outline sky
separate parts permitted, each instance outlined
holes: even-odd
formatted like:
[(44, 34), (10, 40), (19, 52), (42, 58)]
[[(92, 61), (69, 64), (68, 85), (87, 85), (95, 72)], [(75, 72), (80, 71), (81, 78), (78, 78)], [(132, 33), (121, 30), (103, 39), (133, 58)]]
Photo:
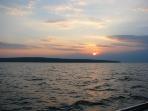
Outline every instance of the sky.
[(118, 60), (126, 62), (148, 62), (148, 0), (0, 0), (0, 57), (33, 57), (31, 56), (40, 57), (50, 57), (73, 58), (80, 58), (103, 59)]

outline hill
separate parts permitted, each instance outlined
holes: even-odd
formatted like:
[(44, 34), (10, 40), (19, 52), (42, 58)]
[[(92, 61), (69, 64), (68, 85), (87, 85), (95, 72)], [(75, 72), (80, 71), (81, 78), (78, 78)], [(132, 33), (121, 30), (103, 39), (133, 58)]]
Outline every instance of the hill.
[(119, 63), (119, 61), (106, 60), (102, 60), (90, 59), (71, 59), (57, 58), (52, 58), (38, 57), (16, 57), (12, 58), (0, 58), (0, 62), (41, 62), (56, 63)]

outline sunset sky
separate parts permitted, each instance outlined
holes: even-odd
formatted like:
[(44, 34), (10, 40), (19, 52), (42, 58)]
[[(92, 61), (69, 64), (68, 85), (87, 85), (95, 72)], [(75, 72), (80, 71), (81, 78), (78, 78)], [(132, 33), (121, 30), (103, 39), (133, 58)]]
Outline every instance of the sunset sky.
[(0, 57), (19, 57), (26, 56), (50, 57), (73, 58), (81, 58), (104, 59), (119, 60), (123, 61), (140, 62), (148, 62), (148, 0), (0, 0)]

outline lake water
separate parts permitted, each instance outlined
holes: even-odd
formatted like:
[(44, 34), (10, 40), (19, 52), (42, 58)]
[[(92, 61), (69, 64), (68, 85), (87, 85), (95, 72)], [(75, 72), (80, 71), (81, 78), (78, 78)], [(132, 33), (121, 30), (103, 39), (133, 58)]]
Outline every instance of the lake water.
[(132, 63), (71, 63), (0, 63), (0, 110), (19, 111), (114, 111), (118, 109), (141, 103), (148, 101), (148, 64)]

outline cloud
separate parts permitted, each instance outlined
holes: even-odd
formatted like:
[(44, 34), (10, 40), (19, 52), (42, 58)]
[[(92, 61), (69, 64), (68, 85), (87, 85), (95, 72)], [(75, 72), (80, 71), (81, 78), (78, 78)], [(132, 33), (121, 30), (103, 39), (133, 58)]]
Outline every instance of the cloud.
[(60, 19), (53, 19), (55, 20), (51, 19), (50, 19), (44, 22), (44, 26), (45, 24), (53, 27), (55, 27), (53, 26), (64, 29), (69, 29), (79, 27), (86, 26), (90, 27), (89, 26), (94, 28), (94, 27), (98, 29), (103, 28), (106, 26), (107, 22), (107, 21), (94, 18), (81, 18), (67, 19), (62, 19), (58, 18)]
[(64, 40), (54, 37), (48, 37), (44, 39), (40, 39), (42, 40), (38, 43), (41, 48), (50, 49), (48, 50), (53, 50), (62, 51), (69, 52), (78, 51), (76, 52), (83, 50), (84, 46), (84, 45), (70, 41), (66, 40)]
[(23, 44), (12, 43), (0, 42), (0, 49), (24, 49), (37, 48), (36, 46), (25, 45)]
[(64, 14), (65, 17), (70, 17), (74, 16), (74, 17), (79, 15), (82, 14), (83, 10), (82, 8), (75, 5), (71, 3), (66, 3), (68, 4), (64, 4), (52, 5), (43, 6), (43, 8), (46, 12), (50, 13), (54, 13), (55, 14), (60, 15)]
[(24, 16), (32, 14), (32, 9), (33, 9), (36, 2), (35, 0), (30, 0), (26, 3), (28, 4), (20, 4), (16, 2), (12, 3), (8, 5), (9, 4), (5, 5), (7, 4), (2, 4), (0, 5), (0, 9), (4, 12), (9, 15), (16, 16)]
[(54, 45), (49, 45), (49, 47), (48, 48), (53, 50), (64, 51), (68, 52), (66, 51), (70, 52), (77, 51), (77, 52), (83, 50), (80, 48), (68, 47), (63, 47), (65, 46), (61, 47)]
[(66, 19), (62, 18), (55, 18), (53, 19), (49, 19), (46, 21), (44, 22), (47, 23), (57, 23), (67, 21)]
[(88, 0), (70, 0), (72, 4), (80, 6), (84, 6), (88, 4)]
[(7, 14), (15, 16), (23, 16), (31, 14), (31, 12), (21, 8), (7, 8)]
[(114, 45), (121, 46), (136, 47), (140, 47), (147, 48), (148, 46), (147, 42), (148, 44), (148, 35), (111, 35), (113, 36), (108, 36), (106, 37), (112, 41), (116, 41), (117, 42), (113, 43)]
[(95, 0), (90, 0), (92, 1), (88, 0), (66, 0), (62, 2), (57, 1), (55, 4), (51, 4), (53, 3), (43, 5), (43, 8), (42, 9), (46, 11), (44, 12), (48, 12), (50, 14), (58, 15), (62, 16), (66, 18), (71, 18), (69, 19), (74, 18), (82, 18), (84, 15), (86, 18), (87, 13), (85, 11), (87, 10), (84, 8), (87, 8), (89, 4), (90, 5), (91, 3), (95, 3), (97, 1)]
[(91, 49), (100, 49), (102, 55), (103, 54), (112, 54), (125, 53), (130, 52), (143, 50), (148, 49), (148, 44), (147, 46), (148, 40), (148, 36), (138, 35), (111, 35), (107, 36), (86, 36), (85, 39), (86, 39), (96, 45), (94, 46), (96, 47), (90, 46), (94, 48)]
[[(57, 2), (57, 3), (53, 5), (54, 4), (48, 4), (43, 6), (43, 10), (44, 8), (45, 12), (49, 12), (48, 13), (61, 16), (68, 20), (70, 20), (70, 22), (74, 20), (78, 20), (77, 21), (81, 19), (84, 19), (85, 22), (85, 19), (90, 19), (90, 17), (88, 17), (86, 11), (85, 13), (86, 9), (85, 10), (86, 6), (87, 5), (91, 3), (94, 3), (94, 1), (96, 2), (96, 0), (92, 0), (91, 1), (89, 0), (70, 0), (68, 1), (67, 1), (60, 3)], [(91, 18), (92, 20), (89, 21), (93, 21), (95, 22), (95, 19)], [(96, 20), (97, 23), (99, 21), (97, 20)]]
[(38, 0), (29, 0), (27, 6), (28, 9), (33, 9), (35, 5)]
[(51, 12), (60, 13), (66, 13), (70, 12), (68, 13), (73, 12), (77, 12), (78, 9), (73, 9), (72, 7), (64, 5), (63, 6), (59, 5), (60, 6), (49, 6), (51, 7), (48, 6), (44, 8), (47, 9), (51, 14)]
[(127, 42), (131, 41), (132, 42), (141, 41), (142, 42), (146, 41), (147, 43), (148, 39), (148, 35), (110, 35), (112, 36), (108, 36), (108, 38), (115, 39), (119, 41)]
[(35, 40), (28, 42), (28, 44), (15, 43), (11, 43), (3, 42), (0, 41), (0, 49), (9, 50), (7, 49), (12, 50), (21, 50), (19, 49), (25, 50), (23, 49), (30, 51), (27, 49), (39, 50), (43, 50), (56, 51), (69, 52), (79, 52), (84, 49), (83, 45), (78, 43), (66, 40), (60, 39), (56, 37), (46, 37), (44, 38), (39, 40)]

